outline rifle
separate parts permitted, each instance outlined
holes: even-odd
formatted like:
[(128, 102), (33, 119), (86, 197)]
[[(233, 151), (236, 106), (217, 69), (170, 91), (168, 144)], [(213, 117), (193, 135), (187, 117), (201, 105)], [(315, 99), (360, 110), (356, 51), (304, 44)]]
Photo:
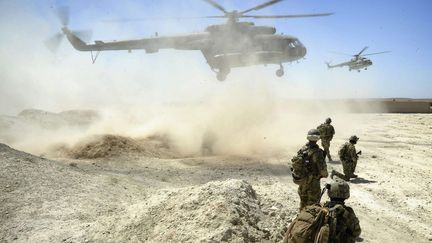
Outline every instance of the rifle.
[(359, 151), (355, 154), (360, 155), (362, 154), (362, 153), (361, 149), (360, 151)]
[(323, 195), (324, 194), (326, 190), (330, 188), (330, 184), (326, 184), (323, 189), (322, 188), (321, 194), (319, 198), (317, 203), (319, 204)]

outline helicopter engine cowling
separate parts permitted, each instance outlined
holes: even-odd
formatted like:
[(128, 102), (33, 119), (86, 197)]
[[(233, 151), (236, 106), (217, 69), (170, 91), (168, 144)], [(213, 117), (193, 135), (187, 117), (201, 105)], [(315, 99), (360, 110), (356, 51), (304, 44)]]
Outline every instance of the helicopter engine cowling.
[(271, 26), (256, 26), (252, 23), (246, 22), (239, 22), (233, 25), (212, 25), (206, 28), (206, 31), (212, 33), (216, 34), (223, 33), (227, 33), (231, 34), (240, 33), (251, 35), (272, 35), (276, 33), (276, 28)]
[(253, 26), (255, 27), (251, 27), (250, 32), (251, 34), (256, 35), (272, 35), (276, 33), (276, 29), (275, 27), (265, 26)]

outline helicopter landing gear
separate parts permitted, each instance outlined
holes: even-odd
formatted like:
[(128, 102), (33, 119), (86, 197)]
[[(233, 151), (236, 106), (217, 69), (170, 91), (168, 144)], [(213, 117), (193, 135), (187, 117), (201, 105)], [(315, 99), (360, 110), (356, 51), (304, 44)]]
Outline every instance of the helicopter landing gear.
[(217, 73), (217, 78), (219, 81), (223, 81), (226, 80), (227, 75), (230, 73), (230, 68), (220, 68), (218, 72)]
[(360, 70), (356, 70), (359, 72), (360, 72)]
[(284, 74), (284, 69), (281, 63), (280, 66), (280, 70), (279, 68), (276, 72), (276, 76), (278, 77), (282, 77)]

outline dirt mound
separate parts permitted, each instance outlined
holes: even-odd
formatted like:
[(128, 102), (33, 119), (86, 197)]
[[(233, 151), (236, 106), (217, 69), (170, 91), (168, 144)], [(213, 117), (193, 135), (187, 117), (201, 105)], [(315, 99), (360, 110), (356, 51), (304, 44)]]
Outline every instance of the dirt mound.
[(164, 137), (154, 136), (143, 139), (136, 139), (115, 135), (96, 135), (85, 139), (70, 148), (63, 146), (57, 147), (57, 150), (68, 157), (76, 159), (93, 159), (114, 157), (132, 155), (137, 155), (156, 158), (175, 158), (179, 156), (171, 146), (169, 146), (169, 142)]
[(262, 200), (249, 183), (243, 180), (229, 179), (231, 180), (211, 182), (198, 187), (191, 187), (169, 192), (160, 191), (155, 197), (166, 199), (160, 202), (155, 203), (141, 219), (136, 219), (133, 225), (126, 225), (123, 235), (134, 235), (139, 239), (150, 240), (154, 242), (219, 242), (223, 241), (234, 242), (259, 242), (263, 240), (280, 241), (288, 223), (287, 214), (293, 214), (293, 212), (283, 212), (282, 207), (277, 207), (274, 202)]
[[(53, 160), (49, 160), (19, 151), (15, 150), (0, 142), (0, 242), (86, 242), (89, 237), (100, 239), (95, 241), (107, 242), (107, 236), (103, 235), (109, 225), (118, 225), (118, 220), (124, 213), (125, 208), (132, 204), (141, 203), (145, 200), (145, 187), (126, 178), (116, 178), (109, 174), (101, 173), (97, 176), (83, 172), (79, 165), (63, 164)], [(120, 240), (112, 242), (126, 242), (125, 237)]]

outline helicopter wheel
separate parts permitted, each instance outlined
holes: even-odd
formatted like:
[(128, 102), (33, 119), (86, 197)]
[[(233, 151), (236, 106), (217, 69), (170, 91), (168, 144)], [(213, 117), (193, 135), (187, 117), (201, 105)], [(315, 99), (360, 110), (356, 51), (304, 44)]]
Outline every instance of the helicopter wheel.
[(360, 70), (356, 70), (359, 72), (360, 72)]
[(217, 74), (217, 79), (220, 81), (222, 81), (226, 80), (227, 75), (230, 73), (230, 69), (228, 68), (221, 68)]
[(284, 69), (282, 65), (280, 65), (280, 70), (279, 68), (276, 72), (276, 76), (278, 77), (282, 77), (284, 74)]
[(218, 81), (225, 81), (227, 76), (228, 75), (223, 73), (219, 72), (218, 71), (217, 76)]

